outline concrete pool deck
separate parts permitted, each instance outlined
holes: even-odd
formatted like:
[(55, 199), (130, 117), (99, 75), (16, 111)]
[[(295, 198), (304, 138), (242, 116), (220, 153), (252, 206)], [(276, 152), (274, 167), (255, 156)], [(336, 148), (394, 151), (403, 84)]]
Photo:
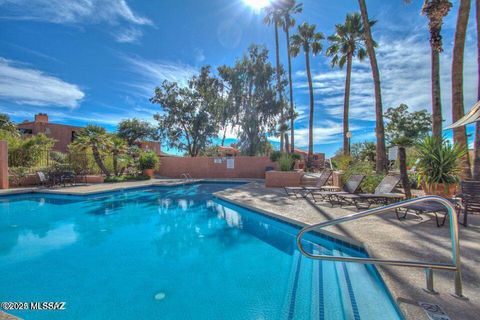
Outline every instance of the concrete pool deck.
[[(419, 307), (418, 302), (437, 304), (449, 315), (450, 319), (478, 319), (480, 314), (480, 215), (469, 215), (469, 228), (459, 227), (462, 263), (464, 299), (454, 297), (454, 273), (450, 271), (434, 271), (434, 287), (438, 294), (432, 294), (425, 291), (425, 277), (423, 269), (406, 267), (382, 266), (377, 267), (395, 300), (406, 319), (428, 319), (427, 314)], [(433, 215), (423, 214), (423, 221), (410, 214), (405, 220), (399, 221), (394, 212), (368, 217), (326, 229), (345, 241), (353, 240), (354, 244), (362, 243), (371, 257), (383, 259), (402, 260), (413, 260), (443, 263), (452, 262), (448, 221), (443, 227), (438, 228)], [(214, 194), (221, 199), (235, 203), (287, 221), (302, 226), (314, 224), (341, 217), (358, 211), (353, 207), (333, 208), (327, 203), (315, 203), (309, 199), (298, 199), (287, 197), (283, 189), (273, 188), (266, 188), (260, 183), (251, 183)]]
[[(476, 319), (480, 313), (480, 215), (470, 215), (468, 228), (459, 227), (463, 274), (464, 294), (467, 299), (460, 299), (453, 296), (454, 290), (453, 271), (434, 271), (434, 283), (437, 294), (425, 293), (425, 278), (423, 269), (388, 266), (377, 267), (399, 307), (406, 319), (428, 319), (426, 314), (418, 305), (418, 301), (439, 304), (451, 319)], [(364, 246), (372, 257), (384, 259), (407, 260), (427, 260), (433, 262), (451, 262), (450, 238), (448, 222), (444, 227), (437, 228), (434, 217), (430, 215), (423, 215), (423, 221), (410, 216), (405, 220), (399, 221), (393, 212), (370, 217), (326, 229), (345, 241)], [(340, 208), (333, 208), (327, 203), (315, 203), (311, 200), (288, 198), (282, 188), (265, 188), (262, 180), (240, 179), (236, 180), (204, 179), (210, 181), (249, 181), (250, 183), (215, 193), (218, 198), (246, 207), (300, 226), (323, 222), (357, 212), (354, 207)], [(78, 186), (52, 189), (31, 188), (0, 190), (0, 195), (30, 192), (81, 195), (150, 186), (173, 186), (185, 184), (183, 180), (177, 179), (151, 179), (153, 180)], [(203, 181), (199, 179), (191, 182)]]

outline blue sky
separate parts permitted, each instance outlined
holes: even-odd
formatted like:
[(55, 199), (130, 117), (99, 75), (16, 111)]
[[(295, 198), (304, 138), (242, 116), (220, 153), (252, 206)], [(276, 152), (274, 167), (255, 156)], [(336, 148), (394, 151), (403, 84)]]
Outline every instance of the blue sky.
[[(204, 64), (215, 66), (231, 64), (242, 55), (251, 43), (264, 44), (270, 50), (272, 63), (274, 46), (273, 28), (263, 24), (263, 16), (247, 5), (244, 0), (165, 0), (161, 1), (107, 0), (0, 0), (0, 112), (9, 114), (16, 121), (33, 118), (34, 113), (47, 112), (52, 122), (84, 125), (90, 123), (101, 124), (112, 132), (119, 120), (135, 117), (154, 122), (152, 115), (159, 111), (159, 106), (150, 104), (148, 100), (153, 94), (154, 87), (166, 79), (183, 83)], [(370, 17), (379, 20), (373, 31), (379, 46), (377, 52), (381, 74), (384, 108), (406, 103), (414, 110), (430, 109), (430, 55), (428, 39), (427, 19), (420, 15), (421, 0), (407, 6), (401, 1), (367, 0)], [(315, 94), (315, 126), (314, 135), (315, 151), (331, 154), (341, 146), (344, 70), (330, 68), (328, 58), (321, 54), (312, 60)], [(373, 85), (368, 61), (364, 63), (355, 62), (352, 78), (351, 115), (352, 142), (374, 139), (374, 112)], [(326, 1), (304, 0), (304, 13), (297, 17), (297, 23), (305, 21), (317, 25), (317, 29), (327, 35), (333, 34), (335, 24), (344, 21), (346, 13), (358, 11), (357, 0)], [(296, 122), (296, 146), (306, 148), (308, 141), (308, 97), (303, 54), (293, 60), (295, 104), (300, 115)], [(444, 24), (444, 52), (441, 58), (442, 89), (445, 125), (451, 124), (451, 91), (450, 68), (458, 1), (453, 1), (454, 5)], [(472, 8), (465, 55), (465, 106), (467, 111), (476, 101), (477, 72), (476, 37), (474, 22), (474, 8)], [(286, 64), (285, 38), (281, 33), (281, 61)], [(233, 130), (228, 137), (236, 136)]]

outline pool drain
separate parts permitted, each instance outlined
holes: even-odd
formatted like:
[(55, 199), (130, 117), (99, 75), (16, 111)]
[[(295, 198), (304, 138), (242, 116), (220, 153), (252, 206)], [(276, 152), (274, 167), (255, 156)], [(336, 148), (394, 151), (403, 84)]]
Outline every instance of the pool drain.
[(154, 296), (155, 300), (162, 300), (166, 297), (165, 293), (161, 292), (159, 293), (158, 293)]

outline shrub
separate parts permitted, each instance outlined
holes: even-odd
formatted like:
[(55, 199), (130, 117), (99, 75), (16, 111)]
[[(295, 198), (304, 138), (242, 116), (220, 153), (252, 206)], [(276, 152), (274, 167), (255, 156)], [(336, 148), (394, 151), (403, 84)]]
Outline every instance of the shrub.
[(360, 161), (351, 164), (345, 171), (343, 178), (343, 182), (347, 181), (351, 175), (356, 174), (364, 174), (365, 178), (362, 182), (361, 186), (360, 186), (363, 192), (372, 193), (378, 185), (385, 175), (377, 174), (373, 171), (374, 167), (374, 163), (369, 161)]
[(270, 156), (270, 160), (273, 162), (277, 162), (282, 155), (283, 153), (280, 151), (274, 151), (272, 152), (271, 152)]
[(426, 137), (416, 145), (419, 157), (419, 161), (417, 166), (418, 174), (418, 184), (425, 183), (426, 185), (441, 184), (450, 184), (457, 183), (460, 171), (459, 164), (459, 159), (463, 157), (466, 153), (466, 148), (462, 148), (457, 145), (452, 145), (448, 140), (440, 139), (436, 139), (432, 137)]
[(129, 181), (139, 181), (152, 179), (148, 176), (144, 175), (123, 175), (121, 176), (112, 176), (105, 178), (104, 182), (113, 183)]
[(336, 170), (338, 170), (346, 172), (349, 168), (350, 166), (353, 162), (353, 157), (344, 155), (338, 155), (332, 158), (332, 164)]
[(159, 164), (159, 159), (156, 153), (152, 151), (146, 151), (141, 154), (139, 160), (139, 168), (140, 170), (153, 169), (157, 169)]
[(290, 155), (293, 160), (301, 160), (302, 158), (302, 156), (300, 154), (292, 153)]
[(285, 153), (283, 153), (278, 160), (279, 167), (280, 171), (291, 171), (293, 167), (294, 161), (290, 155)]

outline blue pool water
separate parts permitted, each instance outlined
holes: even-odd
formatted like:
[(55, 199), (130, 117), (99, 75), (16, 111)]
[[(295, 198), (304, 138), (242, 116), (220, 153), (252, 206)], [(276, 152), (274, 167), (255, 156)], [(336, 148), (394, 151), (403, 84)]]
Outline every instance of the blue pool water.
[[(186, 187), (153, 188), (84, 197), (31, 194), (0, 198), (0, 301), (66, 301), (66, 311), (8, 311), (13, 314), (28, 319), (300, 319), (401, 319), (375, 268), (358, 264), (310, 260), (300, 255), (295, 246), (296, 228), (251, 211), (215, 199), (211, 193), (236, 185), (230, 184), (199, 184)], [(329, 240), (311, 237), (306, 245), (312, 250), (329, 254), (364, 255), (360, 251)]]

